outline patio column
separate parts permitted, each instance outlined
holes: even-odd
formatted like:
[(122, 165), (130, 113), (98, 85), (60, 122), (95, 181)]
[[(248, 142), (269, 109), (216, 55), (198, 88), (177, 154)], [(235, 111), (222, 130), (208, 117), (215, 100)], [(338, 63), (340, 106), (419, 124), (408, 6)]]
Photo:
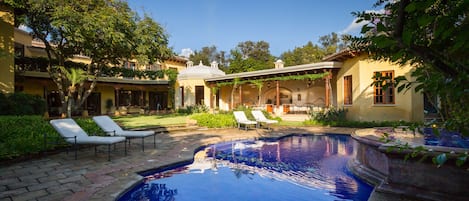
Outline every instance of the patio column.
[(325, 85), (325, 107), (327, 108), (331, 107), (330, 106), (331, 99), (330, 101), (331, 93), (331, 87), (330, 83), (332, 76), (332, 72), (330, 71), (326, 71), (324, 72), (329, 72), (329, 74), (328, 75), (324, 77)]
[(119, 88), (115, 88), (115, 104), (116, 110), (118, 110), (119, 96)]
[(213, 109), (214, 107), (214, 93), (213, 95), (214, 86), (212, 83), (210, 86), (210, 109)]
[(239, 97), (240, 105), (243, 105), (242, 88), (242, 85), (239, 85)]
[(276, 84), (276, 107), (279, 108), (280, 104), (280, 98), (279, 94), (280, 96), (279, 82), (277, 79)]

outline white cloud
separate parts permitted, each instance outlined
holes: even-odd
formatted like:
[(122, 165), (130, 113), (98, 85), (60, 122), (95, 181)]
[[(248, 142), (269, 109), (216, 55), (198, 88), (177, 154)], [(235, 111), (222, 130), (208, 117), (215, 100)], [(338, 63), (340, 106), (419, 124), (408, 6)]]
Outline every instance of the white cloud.
[(27, 32), (32, 31), (26, 26), (21, 24), (18, 28), (19, 29)]
[(360, 23), (356, 23), (356, 20), (358, 19), (354, 19), (345, 29), (339, 32), (341, 34), (349, 34), (353, 35), (353, 33), (359, 33), (363, 25), (368, 24), (368, 21), (361, 21)]
[[(359, 23), (356, 23), (357, 19), (356, 17), (345, 29), (339, 32), (341, 34), (351, 34), (351, 35), (359, 33), (361, 29), (361, 27), (369, 23), (369, 21), (366, 21), (364, 20)], [(364, 12), (371, 13), (384, 13), (385, 10), (383, 9), (379, 9), (381, 10), (367, 10)]]
[(182, 52), (178, 55), (181, 56), (188, 58), (190, 57), (190, 55), (194, 54), (194, 51), (192, 49), (188, 48), (184, 48), (180, 51)]

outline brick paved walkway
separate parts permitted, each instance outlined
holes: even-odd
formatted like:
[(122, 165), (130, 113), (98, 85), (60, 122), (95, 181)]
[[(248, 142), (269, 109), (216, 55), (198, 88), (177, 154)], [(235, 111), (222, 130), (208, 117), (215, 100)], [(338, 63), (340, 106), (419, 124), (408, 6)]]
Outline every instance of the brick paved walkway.
[(272, 131), (262, 130), (241, 131), (237, 129), (203, 129), (192, 131), (183, 131), (157, 134), (157, 148), (153, 150), (153, 137), (148, 137), (145, 142), (145, 152), (141, 152), (139, 140), (132, 141), (132, 146), (125, 157), (123, 145), (117, 145), (111, 156), (111, 161), (107, 161), (107, 146), (98, 147), (98, 153), (95, 157), (93, 148), (82, 148), (78, 153), (78, 160), (74, 160), (73, 152), (68, 155), (64, 152), (6, 166), (0, 166), (0, 201), (19, 200), (65, 200), (69, 201), (92, 200), (113, 200), (123, 192), (141, 179), (137, 172), (168, 165), (187, 160), (191, 160), (195, 149), (201, 146), (224, 141), (264, 137), (277, 137), (295, 133), (339, 133), (350, 134), (354, 129), (317, 127), (287, 128), (276, 128)]

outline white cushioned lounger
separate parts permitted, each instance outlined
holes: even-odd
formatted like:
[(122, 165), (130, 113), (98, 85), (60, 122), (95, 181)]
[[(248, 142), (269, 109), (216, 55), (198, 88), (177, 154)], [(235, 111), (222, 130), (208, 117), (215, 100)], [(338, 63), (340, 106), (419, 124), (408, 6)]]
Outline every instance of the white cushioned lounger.
[[(51, 120), (50, 123), (53, 127), (65, 140), (67, 142), (74, 145), (75, 149), (75, 160), (77, 157), (77, 144), (103, 145), (108, 145), (108, 160), (110, 160), (110, 145), (121, 142), (125, 142), (125, 137), (110, 137), (94, 136), (90, 136), (72, 119), (68, 118), (66, 119), (59, 119)], [(126, 153), (126, 146), (125, 151)], [(96, 153), (96, 148), (95, 151)]]
[(256, 125), (257, 127), (257, 122), (255, 121), (248, 120), (244, 112), (242, 111), (234, 111), (233, 113), (235, 117), (238, 127), (239, 128), (242, 126), (240, 125), (245, 125), (245, 130), (249, 129), (248, 128), (248, 125)]
[(141, 138), (142, 140), (142, 151), (144, 151), (144, 139), (145, 137), (153, 135), (154, 137), (154, 147), (156, 147), (156, 136), (154, 131), (136, 131), (124, 130), (108, 116), (104, 115), (102, 116), (97, 116), (93, 117), (93, 119), (100, 128), (109, 135), (114, 136), (120, 136), (125, 137), (130, 139), (133, 138)]
[(279, 122), (277, 120), (267, 119), (265, 116), (262, 112), (263, 111), (255, 110), (254, 110), (250, 112), (252, 113), (252, 114), (256, 120), (259, 124), (264, 123), (266, 124), (268, 129), (269, 129), (269, 124), (275, 124)]

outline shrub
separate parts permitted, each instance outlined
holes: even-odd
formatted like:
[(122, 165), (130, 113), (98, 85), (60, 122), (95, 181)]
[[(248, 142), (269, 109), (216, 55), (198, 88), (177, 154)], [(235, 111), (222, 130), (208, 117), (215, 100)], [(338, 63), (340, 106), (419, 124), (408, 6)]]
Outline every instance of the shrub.
[[(64, 146), (68, 146), (63, 139), (43, 117), (36, 115), (30, 115), (28, 116), (0, 116), (0, 128), (2, 128), (2, 132), (0, 132), (0, 159), (9, 159), (21, 156), (40, 153), (45, 149), (49, 150)], [(89, 135), (104, 135), (103, 131), (89, 118), (80, 118), (75, 120)], [(44, 133), (49, 137), (48, 141), (53, 141), (53, 138), (57, 139), (58, 144), (47, 144), (47, 147), (44, 147)]]
[(209, 111), (209, 108), (207, 106), (203, 105), (193, 105), (191, 106), (186, 106), (186, 108), (182, 108), (178, 109), (177, 110), (176, 112), (180, 114), (188, 114), (201, 113), (205, 113)]
[[(342, 121), (346, 121), (346, 114), (347, 110), (343, 108), (341, 109), (332, 107), (327, 109), (316, 112), (311, 113), (311, 119), (322, 122), (337, 121), (337, 122)], [(313, 109), (310, 110), (313, 111)]]
[(6, 159), (32, 153), (38, 153), (44, 149), (44, 139), (43, 137), (44, 133), (48, 133), (50, 135), (58, 137), (58, 135), (49, 123), (42, 118), (42, 116), (0, 116), (0, 128), (3, 128), (0, 134), (0, 159)]
[(197, 120), (197, 125), (202, 126), (210, 128), (217, 128), (234, 127), (236, 124), (236, 122), (233, 115), (231, 114), (216, 114), (202, 113), (198, 113), (200, 114), (195, 114), (191, 116), (192, 119)]
[(327, 126), (340, 127), (361, 128), (383, 127), (388, 127), (407, 126), (411, 126), (415, 127), (418, 123), (407, 122), (401, 121), (385, 121), (379, 122), (371, 121), (346, 121), (348, 120), (342, 121), (320, 121), (316, 120), (312, 119), (314, 120), (307, 120), (302, 123), (305, 125), (314, 125)]
[(76, 118), (78, 119), (74, 119), (81, 128), (90, 135), (106, 136), (107, 135), (94, 121), (90, 118)]
[(27, 94), (20, 92), (14, 92), (16, 93), (4, 95), (0, 93), (0, 115), (41, 115), (45, 112), (46, 104), (45, 100), (41, 96)]

